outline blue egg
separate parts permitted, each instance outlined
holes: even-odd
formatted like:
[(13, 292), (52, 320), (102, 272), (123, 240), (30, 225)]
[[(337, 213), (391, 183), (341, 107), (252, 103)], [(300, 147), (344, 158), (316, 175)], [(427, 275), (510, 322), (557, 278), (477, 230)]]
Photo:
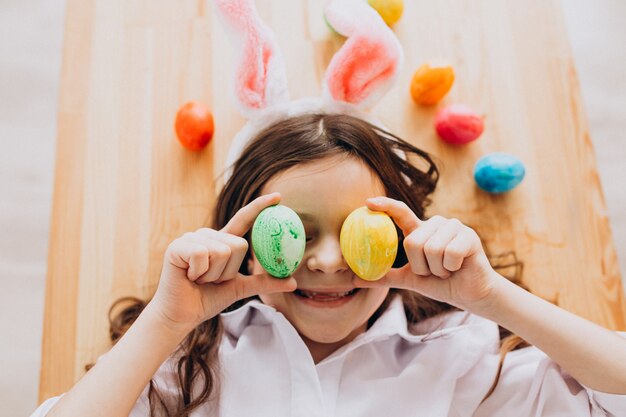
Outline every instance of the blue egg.
[(525, 175), (525, 167), (521, 160), (511, 154), (495, 152), (482, 157), (476, 164), (474, 168), (474, 178), (479, 187), (487, 192), (497, 194), (509, 191), (516, 187), (523, 179)]

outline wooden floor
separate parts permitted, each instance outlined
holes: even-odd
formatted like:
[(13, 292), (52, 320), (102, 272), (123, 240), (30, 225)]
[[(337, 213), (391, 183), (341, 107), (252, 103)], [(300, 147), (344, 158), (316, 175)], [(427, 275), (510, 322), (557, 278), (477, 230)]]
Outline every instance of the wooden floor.
[[(245, 123), (228, 100), (234, 57), (224, 33), (205, 1), (91, 0), (68, 0), (59, 113), (55, 180), (48, 266), (40, 391), (41, 400), (66, 390), (84, 373), (84, 366), (108, 348), (106, 313), (112, 301), (123, 295), (149, 296), (155, 289), (166, 244), (179, 235), (207, 224), (231, 136)], [(442, 180), (431, 212), (457, 217), (479, 230), (490, 254), (512, 251), (524, 262), (523, 281), (534, 293), (610, 328), (626, 330), (626, 307), (605, 205), (559, 1), (449, 1), (406, 3), (405, 15), (395, 29), (407, 56), (399, 83), (373, 111), (393, 131), (442, 160)], [(307, 0), (285, 2), (258, 0), (261, 15), (274, 30), (285, 57), (291, 95), (295, 98), (318, 94), (320, 80), (333, 53), (341, 46), (342, 39), (330, 33), (322, 17), (322, 1)], [(436, 56), (449, 60), (457, 71), (457, 82), (445, 103), (464, 102), (486, 113), (486, 131), (480, 141), (459, 150), (437, 140), (432, 130), (433, 111), (414, 107), (407, 93), (411, 74), (421, 63)], [(513, 152), (525, 162), (528, 176), (520, 187), (506, 196), (492, 197), (477, 190), (471, 177), (472, 165), (481, 155), (493, 151)], [(171, 123), (180, 104), (193, 99), (208, 103), (216, 118), (216, 135), (210, 147), (200, 154), (185, 153), (175, 141)]]

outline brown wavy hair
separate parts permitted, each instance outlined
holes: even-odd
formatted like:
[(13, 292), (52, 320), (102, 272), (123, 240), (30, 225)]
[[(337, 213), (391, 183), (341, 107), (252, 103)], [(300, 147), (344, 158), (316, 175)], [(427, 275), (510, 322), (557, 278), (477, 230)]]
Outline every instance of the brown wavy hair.
[[(439, 172), (431, 156), (404, 140), (361, 119), (341, 114), (306, 114), (281, 120), (259, 132), (247, 146), (233, 168), (233, 174), (225, 184), (218, 197), (211, 227), (220, 230), (237, 211), (260, 195), (261, 189), (270, 178), (293, 166), (336, 155), (345, 155), (358, 158), (367, 164), (381, 180), (389, 197), (403, 201), (421, 218), (425, 218), (425, 210), (431, 202), (430, 196), (435, 189), (439, 178)], [(174, 404), (161, 396), (153, 380), (150, 381), (148, 394), (151, 416), (162, 415), (173, 417), (187, 416), (190, 412), (205, 402), (219, 398), (219, 366), (218, 349), (223, 332), (219, 315), (202, 323), (187, 336), (176, 350), (179, 395)], [(368, 329), (386, 309), (396, 293), (401, 296), (408, 321), (410, 325), (457, 308), (407, 290), (390, 289), (389, 294), (368, 322)], [(128, 296), (115, 302), (109, 314), (111, 339), (114, 344), (126, 332), (148, 302)], [(498, 374), (483, 402), (493, 391), (498, 381), (504, 357), (508, 351), (527, 345), (522, 339), (500, 327), (501, 355)], [(513, 260), (498, 263), (502, 257), (490, 257), (494, 268), (515, 268), (514, 281), (518, 281), (522, 265), (513, 255)], [(402, 232), (398, 229), (400, 240), (394, 268), (406, 264), (407, 260), (402, 243)], [(224, 311), (232, 311), (257, 296), (234, 303)], [(246, 275), (250, 251), (240, 266), (240, 272)], [(403, 160), (398, 151), (408, 157)], [(115, 313), (119, 306), (123, 308), (119, 313)], [(200, 393), (192, 398), (192, 392)]]

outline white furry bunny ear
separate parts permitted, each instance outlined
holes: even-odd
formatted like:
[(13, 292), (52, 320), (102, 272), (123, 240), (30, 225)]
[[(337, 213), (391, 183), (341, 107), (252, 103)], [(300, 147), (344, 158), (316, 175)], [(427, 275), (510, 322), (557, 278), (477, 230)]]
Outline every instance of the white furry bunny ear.
[(365, 110), (373, 106), (388, 90), (396, 81), (403, 59), (403, 51), (399, 41), (377, 12), (363, 0), (334, 0), (326, 7), (325, 14), (328, 21), (335, 30), (348, 38), (340, 50), (335, 53), (326, 71), (323, 89), (323, 96), (326, 101), (346, 102)]
[(289, 100), (285, 68), (283, 59), (272, 32), (259, 16), (252, 0), (214, 0), (220, 15), (220, 19), (234, 39), (236, 47), (242, 52), (235, 74), (235, 104), (241, 114), (250, 119), (254, 117), (266, 108), (285, 102)]

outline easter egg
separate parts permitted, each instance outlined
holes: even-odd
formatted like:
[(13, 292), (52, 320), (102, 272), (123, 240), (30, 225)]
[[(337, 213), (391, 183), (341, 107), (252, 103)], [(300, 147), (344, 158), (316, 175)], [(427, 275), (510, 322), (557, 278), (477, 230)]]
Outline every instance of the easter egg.
[(191, 101), (182, 106), (177, 113), (175, 121), (175, 130), (178, 140), (182, 146), (191, 151), (200, 151), (207, 145), (213, 136), (214, 128), (214, 123), (212, 114), (205, 106), (197, 102)]
[(455, 78), (455, 74), (453, 68), (448, 65), (424, 64), (417, 69), (412, 78), (410, 86), (410, 93), (415, 103), (422, 105), (433, 105), (437, 103), (448, 93), (452, 86)]
[(368, 0), (368, 2), (381, 16), (385, 22), (389, 26), (393, 26), (401, 17), (403, 12), (404, 6), (403, 0)]
[(373, 281), (380, 279), (391, 269), (396, 257), (398, 245), (398, 236), (393, 222), (387, 214), (370, 210), (366, 207), (360, 207), (352, 212), (343, 223), (340, 235), (340, 245), (343, 256), (354, 273), (364, 280)]
[(265, 208), (257, 217), (252, 228), (252, 246), (256, 257), (264, 269), (271, 275), (278, 278), (286, 278), (294, 272), (303, 258), (306, 240), (304, 227), (298, 215), (291, 209), (282, 205), (276, 205)]
[(475, 165), (474, 170), (474, 178), (479, 187), (485, 191), (497, 194), (509, 191), (516, 187), (523, 179), (525, 175), (525, 167), (522, 161), (513, 155), (505, 153), (495, 152), (482, 157)]
[(446, 142), (457, 145), (464, 144), (477, 139), (483, 132), (484, 126), (482, 117), (474, 112), (471, 108), (462, 104), (453, 104), (442, 109), (436, 114), (435, 121), (435, 128), (440, 138)]

